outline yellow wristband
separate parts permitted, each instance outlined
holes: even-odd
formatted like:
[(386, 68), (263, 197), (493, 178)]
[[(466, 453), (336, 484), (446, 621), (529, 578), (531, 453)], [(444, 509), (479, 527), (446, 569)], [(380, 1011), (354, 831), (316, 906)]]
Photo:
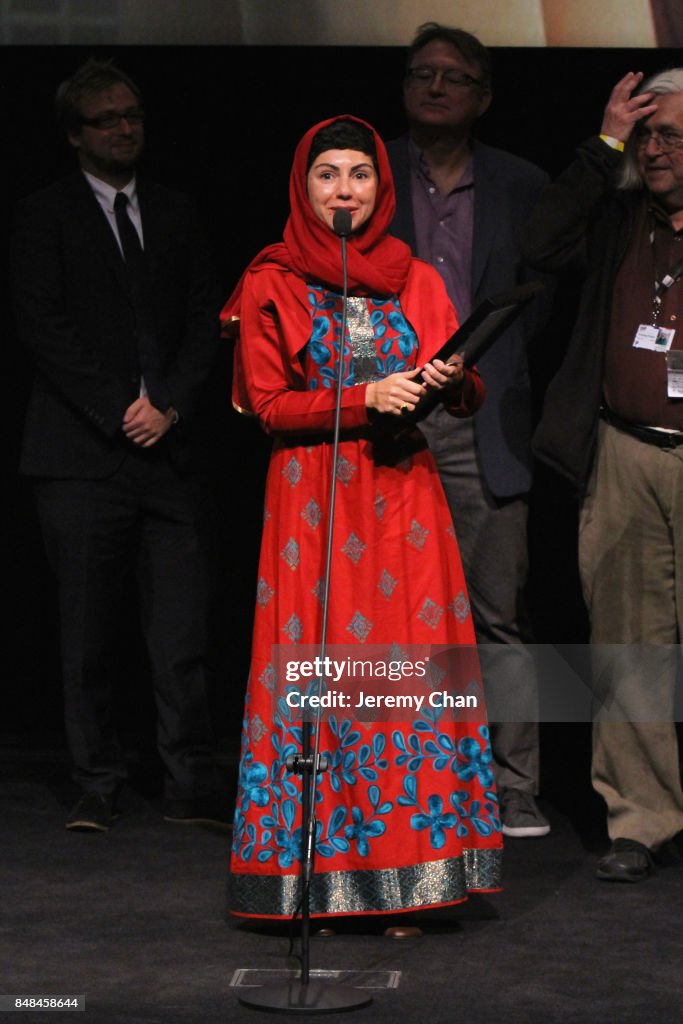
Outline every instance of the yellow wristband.
[(600, 136), (601, 140), (605, 142), (609, 146), (614, 149), (620, 152), (624, 151), (625, 143), (617, 138), (602, 134)]

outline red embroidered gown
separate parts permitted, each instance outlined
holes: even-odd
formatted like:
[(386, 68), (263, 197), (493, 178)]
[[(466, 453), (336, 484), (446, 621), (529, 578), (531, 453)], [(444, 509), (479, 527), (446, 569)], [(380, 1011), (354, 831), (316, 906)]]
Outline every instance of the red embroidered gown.
[[(288, 917), (300, 899), (301, 780), (284, 769), (286, 757), (301, 747), (301, 721), (275, 693), (279, 683), (273, 644), (318, 644), (320, 637), (335, 388), (341, 303), (339, 297), (270, 264), (249, 274), (244, 283), (238, 366), (250, 404), (276, 439), (268, 473), (250, 678), (248, 685), (231, 866), (230, 910), (243, 916)], [(327, 642), (331, 644), (474, 644), (474, 633), (455, 534), (433, 459), (426, 447), (393, 466), (377, 465), (369, 433), (363, 382), (424, 363), (456, 326), (438, 274), (415, 259), (406, 287), (397, 299), (352, 299), (346, 348), (341, 441), (336, 469), (337, 489)], [(404, 723), (356, 722), (344, 711), (322, 724), (321, 750), (329, 754), (330, 768), (320, 776), (312, 916), (395, 912), (461, 902), (469, 891), (494, 891), (500, 884), (501, 835), (486, 724), (446, 721), (432, 710)], [(483, 389), (476, 375), (466, 377), (459, 414), (471, 414), (480, 403)]]

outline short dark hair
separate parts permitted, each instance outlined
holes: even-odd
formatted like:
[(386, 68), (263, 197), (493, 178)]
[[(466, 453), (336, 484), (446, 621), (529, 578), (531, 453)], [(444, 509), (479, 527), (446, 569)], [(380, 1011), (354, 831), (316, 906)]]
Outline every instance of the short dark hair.
[(62, 82), (58, 89), (56, 97), (56, 112), (58, 123), (66, 134), (77, 133), (82, 126), (82, 105), (85, 100), (119, 84), (127, 86), (135, 96), (138, 103), (142, 107), (142, 96), (138, 87), (127, 74), (114, 65), (113, 61), (100, 61), (91, 57), (69, 78)]
[(376, 172), (379, 173), (378, 168), (377, 153), (374, 136), (371, 130), (364, 125), (349, 118), (339, 118), (318, 131), (313, 138), (308, 156), (306, 171), (308, 172), (316, 158), (323, 152), (333, 149), (349, 149), (361, 152), (369, 156), (372, 160)]
[(406, 69), (410, 68), (417, 52), (434, 40), (441, 40), (450, 44), (467, 63), (475, 65), (478, 69), (481, 81), (482, 87), (488, 90), (491, 88), (491, 58), (488, 50), (475, 36), (462, 29), (442, 25), (436, 22), (428, 22), (419, 26), (407, 54)]

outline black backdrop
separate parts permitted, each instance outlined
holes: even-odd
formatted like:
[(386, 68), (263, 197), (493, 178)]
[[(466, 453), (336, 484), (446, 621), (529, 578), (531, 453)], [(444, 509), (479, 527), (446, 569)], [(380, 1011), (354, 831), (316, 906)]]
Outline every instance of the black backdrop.
[[(0, 51), (0, 121), (3, 152), (0, 186), (2, 224), (8, 229), (14, 200), (49, 183), (74, 165), (73, 155), (53, 124), (53, 98), (57, 85), (89, 56), (111, 57), (139, 83), (147, 103), (147, 143), (142, 172), (196, 196), (205, 215), (227, 297), (249, 259), (264, 245), (279, 238), (286, 217), (288, 172), (295, 143), (312, 123), (335, 114), (352, 113), (371, 121), (386, 139), (404, 131), (400, 92), (404, 53), (397, 48), (160, 47), (90, 48), (72, 47), (7, 47)], [(23, 410), (30, 381), (30, 367), (15, 343), (7, 297), (5, 244), (0, 284), (2, 341), (2, 474), (4, 486), (1, 525), (4, 607), (2, 736), (27, 744), (61, 743), (61, 707), (54, 586), (44, 560), (28, 486), (16, 473)], [(227, 747), (236, 745), (247, 669), (267, 442), (253, 423), (244, 421), (229, 409), (230, 353), (226, 345), (211, 387), (211, 477), (216, 507), (211, 645), (212, 695), (218, 735)], [(477, 131), (481, 139), (530, 159), (555, 175), (571, 158), (575, 143), (598, 129), (603, 106), (614, 82), (629, 70), (651, 71), (678, 63), (678, 51), (647, 50), (494, 49), (494, 103)], [(586, 640), (586, 623), (575, 576), (575, 503), (568, 487), (541, 469), (532, 499), (530, 601), (538, 642), (582, 643)], [(150, 737), (151, 699), (145, 681), (145, 657), (132, 612), (121, 623), (122, 721), (131, 738)], [(559, 357), (574, 299), (571, 289), (561, 292), (554, 321), (532, 358), (536, 406), (540, 407), (544, 386)]]

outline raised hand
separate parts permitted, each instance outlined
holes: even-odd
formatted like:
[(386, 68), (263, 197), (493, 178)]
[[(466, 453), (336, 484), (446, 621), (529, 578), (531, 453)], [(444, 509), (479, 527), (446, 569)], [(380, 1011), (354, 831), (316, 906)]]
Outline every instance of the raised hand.
[(657, 108), (656, 103), (651, 102), (655, 94), (651, 92), (646, 92), (633, 97), (633, 92), (638, 87), (644, 76), (642, 72), (629, 72), (616, 84), (611, 93), (604, 114), (600, 134), (615, 138), (623, 142), (627, 140), (631, 134), (635, 125), (641, 120), (655, 112)]

